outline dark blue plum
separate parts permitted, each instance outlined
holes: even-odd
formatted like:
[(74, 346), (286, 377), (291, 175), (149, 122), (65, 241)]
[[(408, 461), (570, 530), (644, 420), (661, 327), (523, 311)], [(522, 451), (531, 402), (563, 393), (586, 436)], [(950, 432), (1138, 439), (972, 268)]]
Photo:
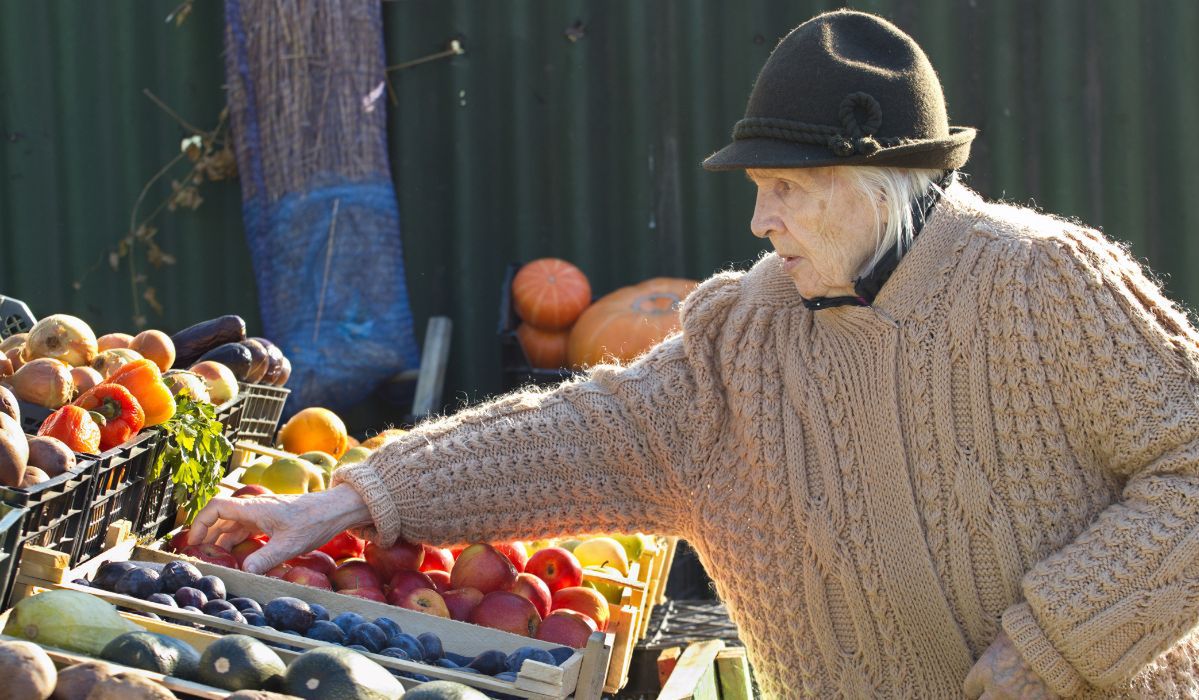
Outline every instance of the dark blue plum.
[(474, 658), (470, 656), (466, 656), (452, 652), (446, 651), (444, 654), (444, 658), (448, 659), (460, 667), (467, 666)]
[(522, 646), (507, 656), (506, 663), (507, 670), (514, 673), (518, 673), (525, 660), (531, 660), (550, 665), (557, 665), (553, 656), (545, 650), (529, 646)]
[(115, 586), (118, 580), (131, 570), (138, 568), (137, 565), (127, 561), (119, 561), (117, 562), (107, 562), (100, 566), (92, 581), (92, 586), (108, 591), (115, 592)]
[(91, 587), (91, 582), (86, 578), (78, 578), (71, 581), (71, 583), (80, 586), (87, 587)]
[(207, 595), (202, 591), (196, 588), (188, 587), (184, 587), (177, 590), (174, 595), (177, 603), (180, 607), (194, 607), (198, 609), (202, 608), (208, 601)]
[(488, 675), (493, 675), (507, 670), (507, 654), (501, 651), (495, 650), (489, 650), (481, 653), (474, 658), (468, 665), (469, 668), (473, 668), (482, 673)]
[(573, 656), (575, 652), (574, 649), (567, 647), (558, 647), (548, 651), (548, 653), (554, 658), (556, 664), (560, 665)]
[(413, 660), (411, 656), (403, 649), (395, 647), (387, 647), (378, 652), (381, 655), (408, 661)]
[(365, 647), (361, 645), (357, 644), (347, 645), (348, 649), (360, 652), (369, 653), (369, 650)]
[(132, 610), (131, 611), (133, 614), (156, 620), (161, 620), (162, 618), (155, 613), (146, 611)]
[(128, 571), (117, 580), (112, 589), (116, 593), (146, 600), (150, 595), (161, 591), (160, 575), (154, 570), (143, 568), (135, 568)]
[(420, 641), (415, 637), (410, 634), (404, 633), (400, 633), (389, 639), (385, 646), (399, 648), (405, 651), (413, 659), (419, 661), (424, 661), (426, 652)]
[(173, 561), (166, 564), (161, 570), (160, 579), (163, 592), (173, 594), (181, 588), (192, 587), (202, 578), (202, 574), (191, 562)]
[(378, 617), (372, 623), (381, 628), (389, 638), (402, 633), (403, 631), (399, 625), (389, 618), (383, 617)]
[(234, 606), (226, 600), (217, 599), (213, 600), (209, 600), (202, 608), (203, 612), (210, 615), (216, 615), (220, 612), (225, 611), (232, 611), (239, 612), (235, 606)]
[(178, 607), (178, 606), (174, 598), (168, 594), (159, 592), (161, 593), (155, 593), (147, 597), (145, 601), (171, 607)]
[(209, 600), (226, 598), (226, 588), (223, 580), (215, 576), (204, 576), (196, 582), (195, 587), (204, 592)]
[[(248, 622), (241, 612), (235, 609), (226, 609), (215, 613), (215, 616), (219, 618), (243, 624)], [(219, 601), (211, 601), (215, 603)]]
[(508, 671), (496, 674), (495, 677), (498, 680), (502, 680), (506, 681), (513, 682), (517, 679), (518, 674), (515, 672)]
[(317, 620), (313, 624), (307, 631), (305, 636), (312, 639), (329, 642), (340, 645), (345, 643), (347, 637), (338, 625), (328, 621)]
[(482, 672), (475, 668), (468, 666), (462, 666), (457, 669), (458, 671), (466, 673), (482, 675)]
[(429, 632), (420, 633), (417, 638), (421, 645), (424, 651), (424, 660), (431, 661), (440, 658), (444, 655), (443, 645), (440, 639), (436, 634)]
[(344, 633), (348, 635), (354, 627), (367, 621), (363, 616), (352, 612), (344, 612), (333, 618), (332, 622), (340, 627)]
[(451, 668), (455, 669), (460, 668), (460, 666), (447, 658), (441, 658), (435, 660), (432, 664), (443, 668)]
[(352, 644), (357, 644), (365, 647), (373, 652), (377, 652), (389, 645), (386, 633), (373, 623), (367, 622), (359, 625), (353, 628), (348, 636), (348, 641)]
[(258, 627), (262, 627), (266, 626), (266, 621), (264, 616), (251, 610), (242, 611), (243, 616), (248, 624)]
[(196, 613), (200, 613), (204, 612), (201, 609), (194, 606), (189, 605), (187, 606), (182, 606), (181, 609)]
[(265, 618), (270, 625), (284, 631), (294, 631), (302, 634), (310, 628), (315, 620), (315, 615), (308, 604), (301, 600), (291, 597), (280, 597), (269, 602), (263, 609)]
[(330, 621), (330, 615), (328, 611), (324, 606), (317, 604), (310, 604), (310, 607), (315, 614), (317, 621)]
[(243, 597), (235, 597), (228, 600), (237, 610), (244, 612), (248, 610), (252, 610), (260, 614), (262, 613), (262, 606), (255, 600)]

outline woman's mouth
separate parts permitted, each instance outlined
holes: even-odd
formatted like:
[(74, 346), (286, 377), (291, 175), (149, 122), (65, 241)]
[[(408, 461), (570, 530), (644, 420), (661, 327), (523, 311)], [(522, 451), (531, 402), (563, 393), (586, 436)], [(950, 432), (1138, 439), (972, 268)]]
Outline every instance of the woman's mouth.
[(789, 271), (798, 265), (802, 258), (797, 256), (781, 256), (784, 262), (784, 270)]

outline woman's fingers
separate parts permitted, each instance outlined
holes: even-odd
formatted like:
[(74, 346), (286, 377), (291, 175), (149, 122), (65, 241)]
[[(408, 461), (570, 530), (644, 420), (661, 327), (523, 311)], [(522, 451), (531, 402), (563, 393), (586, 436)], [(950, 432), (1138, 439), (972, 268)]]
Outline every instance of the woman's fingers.
[(980, 700), (986, 691), (986, 687), (989, 683), (992, 675), (992, 669), (989, 662), (991, 654), (988, 650), (978, 662), (972, 668), (964, 681), (963, 688), (966, 697), (972, 700)]
[(270, 540), (261, 548), (249, 555), (243, 562), (243, 570), (252, 573), (262, 574), (290, 559), (307, 552), (309, 548), (304, 543), (296, 541), (288, 537), (278, 537)]
[(243, 526), (236, 524), (228, 528), (216, 537), (215, 541), (216, 545), (225, 549), (230, 550), (250, 537), (250, 532)]
[(243, 526), (248, 530), (260, 530), (251, 502), (244, 499), (218, 497), (212, 499), (196, 516), (189, 531), (188, 544), (201, 544), (215, 541), (219, 535), (224, 533), (226, 525), (217, 526), (224, 521), (229, 521)]

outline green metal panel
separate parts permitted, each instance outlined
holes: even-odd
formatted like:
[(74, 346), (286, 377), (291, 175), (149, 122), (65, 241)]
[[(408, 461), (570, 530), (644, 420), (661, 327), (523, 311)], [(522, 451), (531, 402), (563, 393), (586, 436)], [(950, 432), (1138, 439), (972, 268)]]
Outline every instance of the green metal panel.
[[(468, 54), (391, 73), (390, 157), (399, 195), (409, 286), (418, 325), (432, 314), (448, 314), (456, 322), (447, 394), (483, 395), (500, 387), (495, 326), (505, 263), (553, 254), (579, 263), (600, 292), (659, 274), (703, 278), (719, 268), (750, 262), (764, 247), (747, 232), (753, 192), (740, 175), (704, 173), (698, 161), (725, 142), (761, 64), (783, 33), (815, 13), (842, 3), (791, 0), (695, 1), (589, 0), (395, 0), (383, 10), (389, 65), (443, 50), (451, 38), (460, 37)], [(1146, 256), (1179, 300), (1199, 304), (1199, 277), (1187, 273), (1198, 264), (1199, 131), (1192, 126), (1199, 109), (1198, 3), (1188, 0), (874, 0), (849, 4), (893, 18), (925, 47), (943, 79), (953, 121), (982, 129), (968, 171), (972, 184), (987, 196), (1028, 203), (1102, 227)], [(70, 285), (119, 238), (142, 183), (175, 153), (182, 130), (140, 94), (149, 87), (191, 121), (209, 127), (221, 108), (221, 3), (202, 0), (180, 30), (161, 22), (177, 2), (0, 1), (0, 291), (28, 299), (37, 311), (67, 309), (93, 320), (101, 331), (128, 325), (128, 276), (97, 268), (79, 292)], [(200, 210), (168, 217), (160, 235), (181, 264), (150, 275), (168, 311), (150, 323), (171, 329), (205, 316), (237, 309), (258, 326), (235, 184), (216, 183)]]

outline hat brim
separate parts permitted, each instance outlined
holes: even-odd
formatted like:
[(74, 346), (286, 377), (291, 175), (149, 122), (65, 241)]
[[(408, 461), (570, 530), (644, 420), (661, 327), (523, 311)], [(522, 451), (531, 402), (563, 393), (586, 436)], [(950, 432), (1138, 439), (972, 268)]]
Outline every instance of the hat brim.
[(723, 171), (753, 168), (762, 169), (820, 167), (840, 165), (856, 165), (938, 169), (949, 170), (962, 167), (968, 161), (971, 143), (978, 132), (971, 127), (950, 127), (950, 135), (945, 139), (917, 141), (882, 149), (870, 156), (858, 155), (839, 157), (823, 145), (805, 144), (767, 138), (753, 138), (736, 140), (708, 157), (702, 164), (705, 169), (712, 171)]

